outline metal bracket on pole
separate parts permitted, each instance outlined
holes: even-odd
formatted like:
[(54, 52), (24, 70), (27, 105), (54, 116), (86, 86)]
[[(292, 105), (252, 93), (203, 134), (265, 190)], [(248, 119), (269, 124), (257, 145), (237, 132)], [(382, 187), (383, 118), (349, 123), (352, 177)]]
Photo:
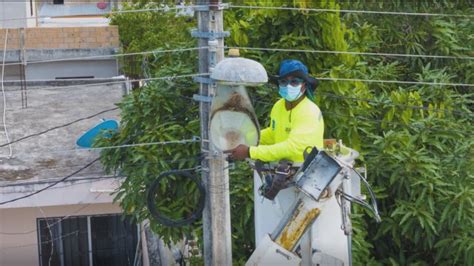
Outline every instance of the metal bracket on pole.
[(191, 33), (192, 37), (208, 39), (220, 39), (231, 36), (230, 35), (230, 32), (226, 31), (220, 32), (201, 32), (195, 29), (191, 31)]
[(200, 102), (204, 102), (208, 103), (212, 102), (212, 97), (208, 96), (201, 95), (195, 94), (193, 96), (193, 100)]
[(206, 12), (204, 11), (209, 11), (212, 9), (217, 10), (221, 10), (229, 8), (230, 5), (227, 3), (221, 3), (216, 6), (212, 5), (197, 5), (193, 6), (194, 11), (201, 11)]
[(214, 84), (214, 80), (213, 80), (209, 78), (207, 78), (196, 76), (197, 77), (193, 77), (193, 80), (198, 83), (210, 84)]
[(225, 170), (230, 169), (230, 170), (234, 170), (236, 166), (235, 163), (229, 163), (227, 167), (223, 169)]

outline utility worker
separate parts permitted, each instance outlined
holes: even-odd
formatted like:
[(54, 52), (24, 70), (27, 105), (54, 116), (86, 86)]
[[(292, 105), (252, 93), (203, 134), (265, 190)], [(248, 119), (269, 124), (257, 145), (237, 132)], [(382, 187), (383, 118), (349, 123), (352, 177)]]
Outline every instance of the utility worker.
[[(250, 147), (242, 144), (233, 149), (225, 152), (230, 154), (230, 159), (241, 160), (248, 158), (265, 162), (279, 162), (280, 165), (285, 160), (301, 164), (304, 160), (304, 153), (307, 148), (317, 147), (319, 149), (323, 149), (323, 142), (324, 124), (322, 114), (317, 105), (313, 102), (314, 98), (313, 92), (317, 84), (317, 80), (309, 76), (307, 67), (301, 62), (297, 60), (283, 60), (279, 68), (279, 74), (276, 78), (279, 88), (279, 93), (282, 98), (274, 104), (271, 113), (270, 126), (262, 130), (259, 145)], [(272, 232), (277, 226), (283, 215), (294, 203), (298, 194), (297, 190), (293, 187), (279, 191), (273, 200), (263, 200), (260, 188), (263, 186), (262, 177), (254, 173), (254, 199), (255, 239), (257, 247), (264, 236)]]
[(272, 109), (270, 126), (262, 130), (259, 145), (251, 147), (242, 144), (231, 150), (225, 152), (230, 154), (230, 158), (236, 160), (242, 160), (249, 158), (266, 162), (285, 160), (301, 164), (304, 160), (304, 151), (309, 147), (323, 148), (323, 142), (324, 124), (322, 114), (318, 107), (314, 102), (314, 96), (313, 92), (317, 84), (317, 80), (309, 76), (307, 67), (301, 62), (297, 60), (289, 59), (281, 62), (277, 78), (279, 89), (279, 94), (283, 98), (276, 102)]

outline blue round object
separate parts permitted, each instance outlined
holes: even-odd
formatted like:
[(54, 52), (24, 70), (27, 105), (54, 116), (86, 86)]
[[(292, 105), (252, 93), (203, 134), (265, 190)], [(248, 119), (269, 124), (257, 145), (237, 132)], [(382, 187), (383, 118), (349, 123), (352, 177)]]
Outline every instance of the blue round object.
[(79, 147), (88, 148), (92, 148), (93, 145), (96, 137), (104, 131), (110, 131), (103, 136), (107, 137), (111, 137), (111, 133), (113, 133), (118, 132), (118, 128), (119, 124), (116, 120), (107, 120), (97, 125), (93, 128), (89, 130), (79, 138), (76, 142), (76, 143)]

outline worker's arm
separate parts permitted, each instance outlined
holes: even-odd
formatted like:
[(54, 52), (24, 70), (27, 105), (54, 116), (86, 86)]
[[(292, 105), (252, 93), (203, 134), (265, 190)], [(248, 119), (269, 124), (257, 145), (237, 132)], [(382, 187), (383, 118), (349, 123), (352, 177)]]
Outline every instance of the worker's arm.
[(315, 146), (319, 148), (323, 148), (323, 140), (324, 124), (322, 119), (313, 119), (306, 117), (298, 117), (288, 137), (285, 141), (279, 143), (266, 145), (261, 145), (254, 147), (250, 147), (249, 154), (251, 159), (264, 161), (268, 162), (273, 161), (278, 161), (284, 159), (291, 160), (297, 162), (301, 162), (304, 160), (303, 156), (303, 152), (308, 146), (311, 147)]
[(266, 128), (260, 131), (260, 145), (268, 145), (276, 143), (274, 141), (273, 132), (271, 128), (269, 127)]

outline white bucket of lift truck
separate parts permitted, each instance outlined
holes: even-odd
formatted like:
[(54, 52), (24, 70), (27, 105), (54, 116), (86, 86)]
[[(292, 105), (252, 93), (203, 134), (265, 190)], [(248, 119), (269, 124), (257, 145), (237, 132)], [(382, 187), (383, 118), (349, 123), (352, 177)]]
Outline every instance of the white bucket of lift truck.
[(240, 144), (244, 144), (250, 146), (254, 146), (258, 144), (260, 132), (258, 122), (251, 102), (244, 85), (226, 85), (220, 84), (217, 89), (216, 95), (214, 96), (211, 107), (210, 136), (210, 141), (217, 149), (222, 151), (232, 149), (236, 147)]

